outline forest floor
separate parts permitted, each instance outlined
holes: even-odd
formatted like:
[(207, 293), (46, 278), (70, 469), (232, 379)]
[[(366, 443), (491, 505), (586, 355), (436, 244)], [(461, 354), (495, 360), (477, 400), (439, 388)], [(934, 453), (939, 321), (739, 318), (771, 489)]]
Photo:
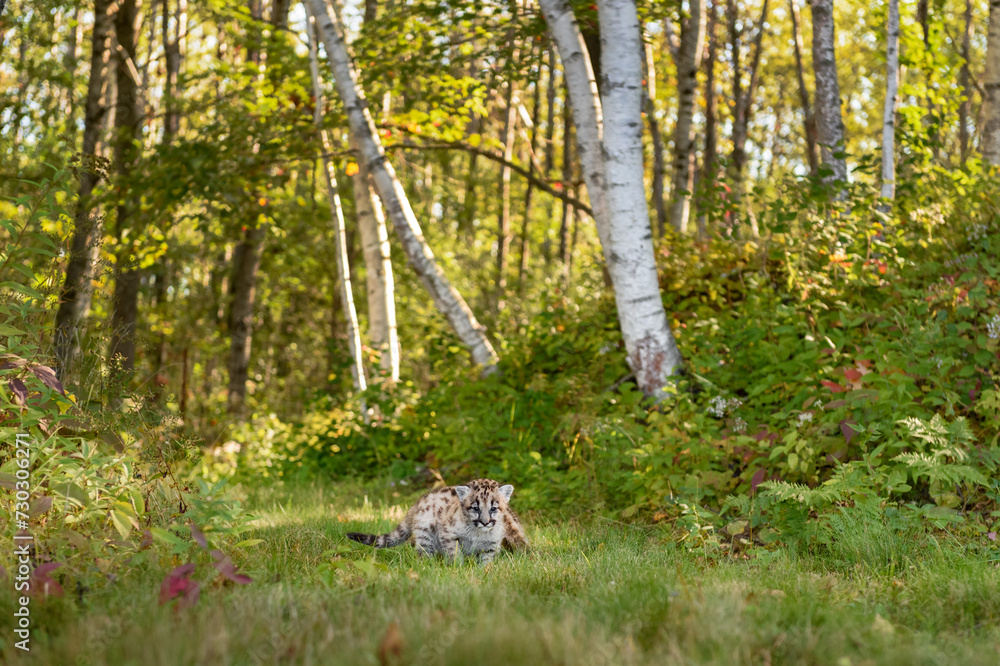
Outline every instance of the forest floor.
[(414, 495), (369, 500), (358, 487), (316, 486), (256, 491), (247, 499), (256, 527), (243, 537), (264, 540), (233, 555), (238, 567), (254, 579), (248, 586), (220, 585), (206, 559), (194, 577), (203, 582), (198, 603), (184, 609), (158, 603), (161, 580), (178, 561), (143, 562), (98, 592), (68, 596), (36, 617), (31, 654), (20, 661), (33, 664), (143, 666), (186, 664), (743, 664), (1000, 664), (1000, 567), (975, 559), (946, 543), (910, 553), (902, 567), (886, 569), (860, 555), (853, 561), (822, 560), (759, 548), (745, 556), (712, 556), (676, 545), (664, 527), (626, 525), (602, 519), (525, 519), (534, 550), (527, 554), (504, 554), (488, 567), (420, 560), (410, 546), (378, 551), (345, 540), (348, 529), (389, 531)]

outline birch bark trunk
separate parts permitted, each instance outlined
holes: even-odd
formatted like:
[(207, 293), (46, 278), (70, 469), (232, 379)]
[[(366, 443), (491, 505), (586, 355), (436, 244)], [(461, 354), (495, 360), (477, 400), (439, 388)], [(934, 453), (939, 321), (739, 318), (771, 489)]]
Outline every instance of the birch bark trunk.
[(882, 146), (882, 173), (881, 196), (886, 213), (890, 210), (895, 194), (895, 161), (894, 142), (895, 118), (898, 95), (899, 51), (900, 18), (899, 13), (899, 0), (889, 0), (887, 27), (887, 54), (886, 93), (884, 106)]
[(383, 371), (387, 374), (393, 383), (399, 380), (400, 357), (394, 297), (394, 278), (386, 223), (380, 200), (372, 191), (370, 177), (362, 159), (358, 161), (358, 172), (352, 178), (358, 227), (360, 234), (365, 265), (369, 324), (369, 339), (373, 347), (381, 350), (380, 364)]
[(989, 165), (1000, 166), (1000, 0), (990, 0), (989, 21), (987, 37), (987, 50), (984, 76), (983, 123), (981, 139), (981, 151), (984, 159)]
[[(315, 17), (310, 14), (307, 6), (308, 40), (311, 76), (315, 103), (314, 121), (317, 127), (317, 137), (321, 143), (323, 155), (321, 160), (331, 215), (340, 300), (346, 327), (348, 349), (351, 356), (351, 371), (355, 389), (360, 392), (366, 390), (367, 382), (364, 369), (359, 326), (353, 294), (350, 266), (347, 250), (346, 228), (334, 168), (326, 156), (333, 151), (326, 133), (322, 128), (323, 96), (319, 81), (317, 34)], [(368, 196), (367, 180), (362, 180), (360, 189), (355, 179), (355, 195), (361, 194), (355, 201), (367, 202), (369, 217), (374, 218), (372, 203)], [(388, 321), (382, 321), (383, 330), (387, 333)], [(378, 271), (381, 263), (377, 260), (372, 263)], [(375, 226), (372, 218), (367, 227)], [(375, 246), (374, 251), (381, 255), (379, 248)], [(363, 409), (367, 421), (367, 409)], [(367, 257), (368, 247), (365, 251)]]
[(328, 12), (323, 0), (308, 0), (311, 12), (317, 19), (317, 29), (326, 49), (331, 69), (348, 118), (350, 132), (360, 147), (362, 159), (372, 175), (384, 206), (412, 266), (432, 296), (439, 311), (446, 317), (460, 339), (470, 349), (473, 361), (483, 366), (486, 373), (496, 370), (497, 357), (482, 327), (464, 300), (447, 279), (426, 242), (402, 186), (386, 158), (348, 52), (339, 18)]
[(567, 0), (538, 0), (547, 22), (549, 33), (555, 43), (563, 66), (564, 80), (572, 106), (572, 116), (576, 134), (576, 146), (599, 238), (607, 261), (609, 249), (609, 215), (605, 179), (602, 137), (604, 125), (601, 102), (590, 56), (572, 10)]
[[(499, 192), (501, 205), (498, 217), (497, 225), (496, 302), (498, 311), (503, 309), (506, 294), (510, 244), (511, 240), (511, 170), (509, 165), (513, 157), (513, 153), (517, 119), (516, 109), (518, 102), (518, 94), (515, 88), (513, 78), (507, 84), (505, 104), (503, 140), (505, 164), (501, 166)], [(517, 48), (512, 57), (517, 58)]]
[(79, 351), (78, 327), (85, 308), (85, 298), (92, 272), (91, 247), (97, 243), (96, 232), (97, 220), (90, 196), (100, 179), (94, 163), (106, 108), (100, 102), (106, 79), (111, 31), (113, 20), (110, 12), (113, 0), (96, 0), (94, 4), (95, 25), (92, 31), (90, 69), (85, 107), (85, 120), (82, 149), (85, 162), (81, 171), (74, 229), (64, 283), (61, 292), (55, 323), (54, 348), (59, 376), (63, 381), (70, 374)]
[(599, 0), (598, 7), (601, 33), (603, 84), (602, 109), (605, 115), (603, 146), (608, 210), (610, 214), (609, 245), (605, 251), (607, 265), (612, 278), (620, 322), (629, 360), (639, 388), (647, 395), (662, 398), (667, 379), (681, 366), (681, 359), (668, 324), (660, 293), (643, 182), (642, 138), (641, 33), (634, 0)]
[(971, 83), (970, 63), (971, 59), (971, 42), (973, 31), (973, 0), (966, 0), (964, 15), (964, 27), (961, 51), (963, 61), (960, 72), (960, 84), (964, 98), (959, 107), (959, 134), (960, 164), (964, 165), (968, 156), (970, 135), (969, 128), (972, 106), (973, 89)]
[(801, 19), (797, 0), (789, 0), (790, 12), (792, 21), (794, 49), (800, 101), (802, 106), (804, 118), (804, 131), (806, 142), (807, 155), (810, 171), (810, 175), (815, 176), (818, 172), (819, 160), (817, 148), (816, 127), (816, 120), (810, 100), (810, 95), (806, 85), (803, 55), (804, 48), (801, 33)]
[(678, 84), (678, 107), (674, 138), (675, 155), (672, 185), (671, 222), (678, 233), (686, 234), (690, 213), (690, 205), (694, 187), (695, 166), (694, 159), (694, 133), (693, 118), (695, 97), (697, 90), (697, 74), (700, 67), (704, 43), (706, 16), (706, 0), (690, 0), (689, 5), (690, 16), (683, 23), (676, 67)]
[(833, 172), (825, 180), (829, 182), (836, 181), (847, 182), (848, 175), (844, 154), (844, 124), (842, 119), (840, 94), (835, 52), (833, 8), (833, 0), (810, 0), (813, 22), (813, 63), (815, 78), (815, 111), (817, 131), (817, 140), (821, 148), (822, 163)]

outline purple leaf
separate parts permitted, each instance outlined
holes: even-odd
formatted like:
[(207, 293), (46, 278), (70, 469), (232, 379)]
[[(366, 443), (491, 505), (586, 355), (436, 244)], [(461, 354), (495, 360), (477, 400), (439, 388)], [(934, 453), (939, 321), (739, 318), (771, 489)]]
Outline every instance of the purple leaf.
[(29, 509), (29, 517), (32, 518), (45, 514), (51, 509), (53, 502), (53, 496), (40, 496), (31, 502)]
[(203, 532), (193, 523), (189, 523), (189, 528), (196, 543), (203, 549), (208, 550), (208, 545), (207, 540)]
[(214, 549), (209, 552), (216, 560), (221, 561), (229, 558), (221, 550)]
[(31, 586), (32, 592), (39, 589), (44, 597), (51, 596), (60, 597), (64, 595), (64, 591), (59, 583), (51, 578), (48, 573), (62, 566), (62, 563), (47, 563), (36, 566), (30, 577), (36, 582)]
[(34, 570), (34, 574), (39, 577), (48, 576), (49, 572), (53, 571), (58, 568), (62, 566), (62, 563), (45, 563), (37, 566)]
[(162, 581), (159, 600), (161, 605), (179, 597), (181, 606), (191, 606), (198, 602), (200, 591), (200, 585), (195, 581), (190, 579), (190, 575), (194, 572), (195, 566), (194, 562), (177, 567)]
[(987, 532), (987, 537), (992, 541), (996, 541), (997, 539), (997, 533), (996, 531), (992, 531), (988, 533)]
[(225, 556), (226, 557), (222, 560), (211, 565), (216, 568), (223, 577), (235, 583), (243, 585), (249, 584), (253, 581), (249, 576), (239, 573), (229, 557)]
[(147, 548), (153, 544), (153, 537), (150, 530), (143, 530), (142, 538), (138, 547), (138, 550), (143, 550)]
[(0, 364), (0, 370), (3, 370), (22, 367), (26, 365), (27, 361), (21, 358), (14, 356), (7, 356)]
[(28, 389), (21, 379), (15, 377), (8, 380), (8, 385), (13, 394), (14, 394), (15, 402), (20, 405), (24, 405), (26, 403), (28, 395)]
[(751, 479), (751, 494), (755, 493), (756, 487), (765, 480), (766, 474), (765, 470), (761, 469), (756, 471), (753, 475)]
[(54, 370), (48, 366), (38, 365), (34, 365), (29, 368), (47, 387), (57, 390), (60, 394), (65, 394), (64, 387), (58, 379)]
[(854, 435), (858, 432), (852, 427), (857, 425), (857, 423), (847, 419), (840, 421), (840, 429), (846, 440), (846, 443), (849, 444)]

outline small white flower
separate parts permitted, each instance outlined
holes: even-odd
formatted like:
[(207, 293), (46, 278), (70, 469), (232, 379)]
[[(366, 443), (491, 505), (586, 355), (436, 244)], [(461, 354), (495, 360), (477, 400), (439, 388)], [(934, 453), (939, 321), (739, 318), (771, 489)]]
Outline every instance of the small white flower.
[(798, 416), (798, 426), (802, 426), (804, 424), (813, 420), (813, 416), (812, 412), (801, 412)]
[(935, 363), (937, 368), (940, 370), (942, 367), (944, 363), (944, 359), (941, 358), (937, 356), (933, 356), (930, 360)]
[(737, 417), (735, 420), (733, 427), (733, 430), (738, 433), (742, 433), (746, 431), (747, 425), (746, 421), (741, 418)]
[(993, 317), (991, 321), (987, 323), (987, 334), (990, 339), (996, 340), (1000, 339), (1000, 314), (998, 314)]

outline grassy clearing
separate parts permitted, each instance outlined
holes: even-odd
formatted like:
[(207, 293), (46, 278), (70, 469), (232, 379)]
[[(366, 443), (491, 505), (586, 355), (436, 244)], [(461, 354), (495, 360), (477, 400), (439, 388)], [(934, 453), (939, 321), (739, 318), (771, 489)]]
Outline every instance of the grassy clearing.
[[(249, 499), (259, 521), (254, 536), (265, 541), (233, 559), (255, 582), (245, 587), (219, 586), (209, 565), (198, 568), (203, 587), (198, 605), (184, 610), (158, 606), (159, 583), (175, 562), (150, 560), (121, 573), (115, 584), (80, 597), (65, 580), (68, 596), (34, 607), (33, 653), (23, 660), (12, 647), (8, 631), (0, 639), (0, 651), (9, 663), (154, 665), (165, 664), (379, 664), (503, 664), (1000, 664), (1000, 568), (960, 554), (957, 547), (911, 536), (871, 534), (871, 526), (844, 535), (843, 548), (828, 559), (802, 558), (787, 551), (761, 552), (749, 559), (714, 559), (679, 548), (662, 529), (593, 521), (526, 520), (535, 548), (529, 555), (504, 555), (488, 568), (420, 560), (409, 547), (377, 552), (346, 541), (342, 534), (357, 527), (389, 530), (412, 496), (365, 499), (356, 488), (318, 487), (262, 491)], [(8, 618), (13, 610), (10, 595), (2, 595), (0, 610)]]

